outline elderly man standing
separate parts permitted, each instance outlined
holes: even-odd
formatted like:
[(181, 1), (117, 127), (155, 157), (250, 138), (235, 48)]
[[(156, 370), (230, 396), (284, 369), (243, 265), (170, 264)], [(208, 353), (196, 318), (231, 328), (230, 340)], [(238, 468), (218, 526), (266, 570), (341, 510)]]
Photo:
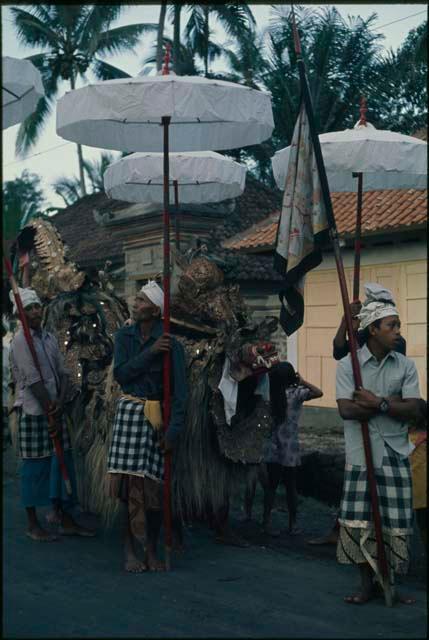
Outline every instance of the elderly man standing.
[[(338, 363), (336, 379), (336, 394), (339, 411), (344, 421), (346, 464), (342, 502), (339, 516), (340, 532), (337, 549), (337, 558), (340, 563), (359, 565), (361, 580), (361, 591), (344, 599), (349, 604), (363, 604), (374, 596), (373, 577), (378, 575), (377, 552), (360, 421), (368, 421), (383, 534), (391, 578), (397, 573), (407, 573), (409, 559), (409, 537), (413, 532), (412, 479), (408, 457), (413, 448), (408, 436), (407, 422), (417, 416), (420, 395), (416, 367), (410, 359), (394, 350), (400, 340), (400, 323), (398, 310), (391, 301), (383, 302), (377, 299), (377, 285), (367, 284), (365, 290), (367, 296), (359, 315), (364, 343), (358, 354), (362, 377), (363, 387), (355, 391), (350, 354)], [(401, 601), (411, 603), (410, 599)]]
[[(152, 280), (138, 292), (132, 309), (134, 324), (122, 328), (115, 333), (114, 376), (123, 392), (118, 402), (114, 424), (112, 441), (108, 456), (109, 494), (125, 503), (125, 571), (134, 572), (164, 570), (164, 565), (157, 561), (156, 551), (162, 520), (162, 486), (164, 470), (164, 453), (173, 450), (177, 438), (183, 427), (187, 389), (184, 351), (182, 345), (168, 334), (163, 334), (161, 318), (163, 311), (163, 290)], [(165, 438), (162, 429), (163, 369), (163, 354), (171, 350), (172, 372), (172, 391), (171, 416)], [(136, 551), (136, 541), (143, 543), (146, 549), (145, 562), (139, 560)]]
[[(95, 536), (95, 532), (80, 526), (74, 520), (71, 513), (76, 503), (76, 481), (69, 437), (65, 423), (61, 419), (68, 380), (68, 374), (55, 336), (42, 328), (42, 304), (34, 290), (27, 288), (19, 290), (24, 311), (32, 337), (43, 380), (34, 362), (22, 328), (15, 335), (10, 346), (10, 359), (13, 382), (16, 386), (16, 398), (15, 405), (19, 415), (18, 438), (18, 449), (22, 460), (21, 479), (22, 501), (27, 513), (28, 523), (27, 536), (36, 541), (50, 542), (58, 538), (41, 527), (36, 511), (37, 507), (52, 505), (59, 518), (60, 527), (59, 531), (63, 535)], [(50, 413), (56, 417), (56, 427), (64, 453), (65, 462), (72, 485), (73, 495), (68, 496), (49, 432), (51, 428), (43, 408), (50, 405)]]

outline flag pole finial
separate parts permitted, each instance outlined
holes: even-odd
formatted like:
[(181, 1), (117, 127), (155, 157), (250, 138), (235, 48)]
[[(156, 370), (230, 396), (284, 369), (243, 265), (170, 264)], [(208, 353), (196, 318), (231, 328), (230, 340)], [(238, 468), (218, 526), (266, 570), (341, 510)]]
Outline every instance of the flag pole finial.
[(297, 56), (301, 56), (302, 52), (299, 34), (296, 23), (294, 7), (295, 6), (291, 5), (291, 13), (292, 19), (293, 35), (295, 52)]
[(162, 69), (162, 75), (169, 75), (169, 65), (171, 57), (170, 53), (171, 51), (171, 44), (167, 42), (166, 46), (166, 50), (164, 58), (164, 65)]
[(360, 116), (359, 125), (362, 126), (366, 126), (367, 124), (366, 113), (368, 109), (367, 108), (367, 101), (365, 97), (361, 95), (360, 102)]

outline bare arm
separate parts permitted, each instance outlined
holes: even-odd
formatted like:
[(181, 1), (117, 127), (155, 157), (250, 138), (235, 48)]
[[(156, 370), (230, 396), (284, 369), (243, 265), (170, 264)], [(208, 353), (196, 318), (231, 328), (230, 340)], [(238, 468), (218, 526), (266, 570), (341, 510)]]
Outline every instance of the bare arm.
[(323, 395), (323, 391), (314, 385), (304, 380), (298, 373), (300, 384), (306, 387), (310, 392), (310, 397), (307, 398), (307, 400), (310, 400), (322, 397)]
[(371, 418), (377, 413), (378, 409), (373, 409), (367, 408), (358, 403), (348, 399), (337, 399), (338, 408), (340, 415), (344, 420), (348, 420), (367, 421)]
[(419, 412), (419, 398), (413, 399), (412, 398), (406, 399), (400, 399), (396, 396), (391, 397), (387, 397), (386, 399), (389, 404), (389, 408), (387, 415), (401, 422), (419, 419), (418, 418)]

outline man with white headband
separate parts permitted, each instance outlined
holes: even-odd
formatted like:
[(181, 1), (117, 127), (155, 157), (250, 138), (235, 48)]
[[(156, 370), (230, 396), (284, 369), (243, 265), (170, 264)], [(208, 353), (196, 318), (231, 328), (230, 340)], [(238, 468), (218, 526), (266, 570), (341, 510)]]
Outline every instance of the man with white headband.
[[(10, 360), (13, 380), (16, 388), (16, 396), (15, 407), (18, 411), (19, 422), (18, 433), (18, 442), (19, 454), (22, 459), (21, 478), (21, 498), (27, 513), (28, 523), (27, 536), (36, 541), (49, 542), (55, 540), (56, 536), (52, 535), (41, 526), (36, 511), (37, 507), (52, 505), (60, 526), (59, 532), (63, 535), (94, 536), (95, 532), (78, 525), (72, 515), (73, 508), (77, 503), (76, 480), (69, 436), (62, 415), (69, 374), (55, 336), (42, 328), (42, 304), (35, 290), (19, 288), (20, 296), (40, 367), (40, 372), (34, 362), (22, 328), (15, 335), (10, 346)], [(56, 417), (55, 425), (64, 453), (64, 459), (73, 489), (72, 497), (68, 497), (49, 433), (51, 429), (44, 411), (48, 404), (50, 413)], [(14, 303), (14, 312), (18, 311), (11, 291), (9, 296)]]
[[(350, 345), (347, 336), (345, 317), (343, 316), (333, 341), (333, 358), (338, 361), (347, 356), (350, 351)], [(365, 283), (366, 302), (383, 302), (387, 304), (395, 305), (391, 291), (378, 283)], [(355, 301), (350, 304), (352, 319), (352, 323), (358, 348), (363, 347), (366, 341), (364, 331), (359, 330), (359, 314), (362, 308), (361, 301)], [(338, 518), (336, 518), (333, 526), (329, 533), (319, 537), (307, 540), (307, 543), (314, 545), (337, 544), (338, 540), (339, 528)], [(399, 334), (395, 343), (394, 350), (406, 356), (406, 340)]]
[[(163, 570), (165, 566), (157, 561), (156, 551), (162, 520), (162, 487), (164, 471), (164, 453), (172, 450), (183, 427), (187, 388), (184, 350), (181, 344), (168, 334), (164, 334), (161, 318), (164, 307), (164, 293), (155, 281), (150, 281), (137, 293), (132, 310), (134, 324), (122, 327), (115, 334), (114, 359), (114, 376), (121, 388), (122, 394), (118, 402), (114, 423), (112, 441), (108, 455), (109, 495), (119, 499), (125, 504), (125, 570), (134, 573)], [(163, 384), (163, 354), (171, 352), (172, 382), (171, 415), (165, 438), (163, 437), (162, 414)], [(144, 562), (138, 559), (136, 542), (142, 543), (146, 550)]]
[(346, 603), (363, 604), (374, 596), (374, 577), (379, 579), (376, 544), (360, 421), (368, 421), (384, 541), (391, 580), (395, 573), (407, 573), (409, 560), (408, 541), (413, 532), (412, 509), (412, 481), (408, 457), (413, 448), (408, 436), (408, 422), (418, 415), (420, 394), (416, 365), (407, 357), (395, 351), (400, 333), (399, 313), (391, 297), (382, 298), (372, 285), (365, 285), (367, 297), (358, 315), (363, 333), (364, 343), (358, 354), (362, 377), (362, 388), (355, 390), (350, 353), (338, 363), (336, 379), (336, 395), (339, 412), (344, 421), (346, 464), (343, 493), (339, 517), (340, 528), (336, 559), (341, 563), (358, 565), (361, 578), (361, 591), (345, 598)]

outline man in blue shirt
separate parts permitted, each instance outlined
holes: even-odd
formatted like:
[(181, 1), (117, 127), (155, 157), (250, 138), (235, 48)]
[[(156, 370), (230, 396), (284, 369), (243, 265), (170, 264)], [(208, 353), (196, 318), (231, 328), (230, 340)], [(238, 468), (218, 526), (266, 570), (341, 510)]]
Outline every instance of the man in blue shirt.
[[(113, 435), (108, 457), (108, 471), (110, 475), (109, 495), (119, 498), (126, 506), (125, 547), (125, 570), (135, 572), (162, 570), (164, 566), (156, 560), (156, 550), (162, 519), (162, 486), (164, 471), (164, 453), (172, 451), (183, 426), (187, 393), (185, 357), (182, 345), (168, 334), (163, 334), (161, 315), (163, 311), (163, 293), (160, 287), (153, 281), (146, 284), (136, 296), (132, 311), (135, 324), (124, 327), (115, 333), (114, 376), (121, 388), (122, 394), (118, 402), (113, 429)], [(161, 409), (163, 396), (163, 355), (171, 351), (172, 380), (171, 416), (165, 438), (163, 434)], [(136, 541), (143, 543), (146, 548), (145, 563), (139, 560), (136, 551)]]

